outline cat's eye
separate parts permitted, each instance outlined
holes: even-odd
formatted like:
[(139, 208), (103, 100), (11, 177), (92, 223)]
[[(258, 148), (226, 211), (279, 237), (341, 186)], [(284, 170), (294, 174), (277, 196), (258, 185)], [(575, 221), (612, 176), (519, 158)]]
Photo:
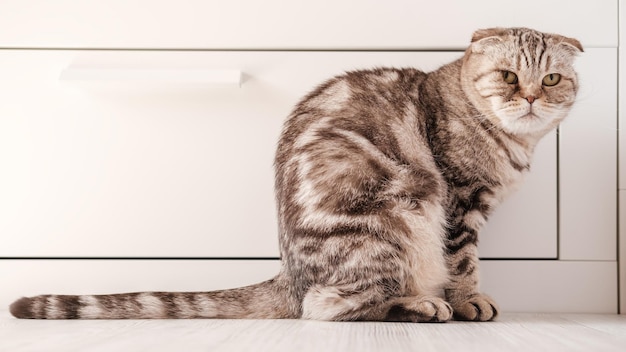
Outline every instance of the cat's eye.
[(559, 83), (561, 78), (561, 75), (556, 73), (552, 73), (545, 76), (542, 81), (542, 84), (546, 86), (553, 86)]
[(510, 84), (515, 84), (518, 82), (518, 78), (516, 74), (512, 72), (508, 71), (502, 71), (503, 80), (507, 83)]

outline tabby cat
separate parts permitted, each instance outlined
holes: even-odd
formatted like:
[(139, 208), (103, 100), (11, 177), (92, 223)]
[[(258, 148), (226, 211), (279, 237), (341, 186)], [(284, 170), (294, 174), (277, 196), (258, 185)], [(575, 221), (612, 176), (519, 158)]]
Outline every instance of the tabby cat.
[(150, 292), (104, 295), (45, 295), (20, 299), (10, 306), (11, 313), (18, 318), (52, 319), (219, 318), (296, 318), (338, 321), (368, 320), (381, 321), (440, 322), (452, 319), (488, 321), (497, 317), (498, 307), (490, 297), (478, 291), (477, 234), (496, 205), (517, 186), (529, 169), (533, 149), (541, 137), (554, 128), (569, 114), (579, 88), (572, 61), (584, 48), (574, 39), (524, 28), (495, 28), (475, 31), (470, 45), (461, 58), (428, 74), (412, 68), (380, 68), (345, 73), (322, 84), (297, 105), (284, 126), (275, 161), (280, 246), (282, 261), (280, 273), (271, 280), (241, 288), (209, 292), (180, 293)]

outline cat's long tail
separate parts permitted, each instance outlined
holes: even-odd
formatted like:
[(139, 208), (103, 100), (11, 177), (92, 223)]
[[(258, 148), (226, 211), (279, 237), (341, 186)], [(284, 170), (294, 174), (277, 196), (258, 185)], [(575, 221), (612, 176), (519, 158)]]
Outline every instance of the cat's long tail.
[(24, 297), (14, 302), (10, 307), (10, 311), (13, 316), (24, 319), (175, 319), (198, 318), (240, 318), (263, 319), (296, 318), (296, 314), (290, 307), (287, 290), (282, 288), (275, 278), (253, 285), (235, 289), (207, 292), (146, 292), (103, 295), (43, 295), (32, 297)]

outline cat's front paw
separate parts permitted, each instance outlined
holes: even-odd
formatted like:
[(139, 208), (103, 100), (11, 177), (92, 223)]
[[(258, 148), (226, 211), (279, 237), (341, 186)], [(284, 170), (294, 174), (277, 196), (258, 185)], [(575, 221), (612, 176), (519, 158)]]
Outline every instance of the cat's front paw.
[(464, 299), (454, 302), (450, 302), (454, 310), (454, 317), (456, 320), (477, 321), (490, 321), (495, 319), (499, 313), (499, 309), (496, 303), (487, 295), (480, 293), (475, 293)]

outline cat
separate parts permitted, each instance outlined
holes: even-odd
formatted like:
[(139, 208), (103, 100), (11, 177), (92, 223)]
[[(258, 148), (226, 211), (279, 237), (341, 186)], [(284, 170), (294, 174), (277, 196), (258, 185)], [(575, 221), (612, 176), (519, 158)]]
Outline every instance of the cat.
[(579, 83), (572, 63), (583, 48), (578, 40), (524, 28), (490, 28), (476, 31), (463, 57), (428, 74), (412, 68), (379, 68), (348, 72), (326, 81), (298, 103), (284, 125), (275, 157), (275, 187), (278, 210), (281, 269), (275, 278), (247, 287), (209, 292), (146, 292), (106, 295), (45, 295), (19, 299), (9, 307), (14, 317), (41, 319), (212, 318), (297, 318), (336, 321), (368, 320), (373, 321), (440, 322), (451, 320), (490, 321), (498, 315), (497, 303), (478, 290), (478, 232), (496, 205), (516, 187), (528, 171), (533, 150), (539, 139), (565, 119), (576, 98)]

